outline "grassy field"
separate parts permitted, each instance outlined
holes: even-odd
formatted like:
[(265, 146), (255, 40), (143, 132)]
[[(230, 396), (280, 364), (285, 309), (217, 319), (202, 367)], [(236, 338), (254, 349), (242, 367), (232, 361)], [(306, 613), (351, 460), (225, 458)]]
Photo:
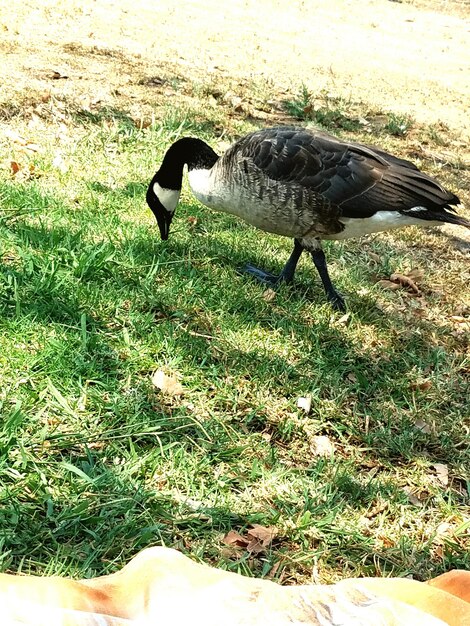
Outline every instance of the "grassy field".
[[(171, 88), (182, 97), (170, 106), (160, 96), (147, 102), (151, 117), (137, 119), (126, 106), (88, 106), (31, 92), (2, 104), (2, 115), (0, 208), (0, 570), (89, 576), (113, 571), (144, 546), (163, 544), (175, 547), (199, 560), (252, 576), (270, 576), (285, 583), (329, 581), (360, 575), (410, 575), (421, 580), (453, 567), (470, 568), (468, 373), (469, 273), (464, 244), (435, 229), (427, 232), (412, 229), (326, 247), (333, 280), (347, 298), (348, 315), (336, 314), (329, 308), (311, 260), (302, 258), (295, 285), (270, 292), (239, 271), (247, 261), (276, 271), (290, 254), (291, 241), (259, 233), (237, 220), (202, 208), (185, 189), (168, 242), (163, 242), (144, 200), (146, 186), (167, 146), (182, 134), (196, 134), (217, 148), (249, 130), (275, 122), (321, 123), (341, 136), (376, 143), (414, 161), (468, 201), (470, 196), (469, 170), (461, 156), (458, 137), (444, 126), (422, 126), (407, 117), (376, 111), (301, 88), (279, 102), (271, 103), (266, 85), (246, 84), (242, 105), (223, 98), (221, 84), (172, 82)], [(223, 539), (233, 529), (244, 537), (253, 523), (275, 529), (275, 538), (254, 553)], [(417, 268), (421, 298), (402, 289), (387, 289), (376, 281)], [(155, 386), (152, 375), (161, 369), (183, 387), (174, 395)], [(298, 398), (311, 398), (310, 413), (297, 406)]]

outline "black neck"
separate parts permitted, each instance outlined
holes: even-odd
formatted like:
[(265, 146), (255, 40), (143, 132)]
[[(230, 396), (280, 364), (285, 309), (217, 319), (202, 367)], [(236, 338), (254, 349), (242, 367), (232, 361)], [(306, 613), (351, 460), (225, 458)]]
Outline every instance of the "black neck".
[(188, 166), (188, 170), (197, 169), (211, 169), (219, 157), (215, 152), (208, 144), (201, 140), (196, 138), (185, 137), (177, 141), (170, 147), (166, 153), (160, 168), (154, 177), (153, 182), (157, 182), (163, 187), (167, 189), (180, 190), (182, 185), (183, 168), (186, 163)]

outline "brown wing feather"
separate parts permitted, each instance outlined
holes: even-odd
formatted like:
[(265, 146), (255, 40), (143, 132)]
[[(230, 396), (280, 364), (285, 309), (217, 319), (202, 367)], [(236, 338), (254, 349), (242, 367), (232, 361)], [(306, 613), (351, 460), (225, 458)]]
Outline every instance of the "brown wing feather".
[(371, 146), (345, 142), (325, 133), (290, 127), (264, 130), (252, 133), (233, 146), (232, 150), (240, 151), (270, 179), (308, 188), (318, 196), (319, 205), (322, 198), (331, 207), (341, 208), (340, 213), (347, 217), (368, 217), (380, 210), (405, 211), (416, 206), (423, 206), (433, 211), (445, 209), (451, 205), (459, 203), (459, 199), (452, 193), (443, 188), (437, 181), (420, 171), (415, 165)]

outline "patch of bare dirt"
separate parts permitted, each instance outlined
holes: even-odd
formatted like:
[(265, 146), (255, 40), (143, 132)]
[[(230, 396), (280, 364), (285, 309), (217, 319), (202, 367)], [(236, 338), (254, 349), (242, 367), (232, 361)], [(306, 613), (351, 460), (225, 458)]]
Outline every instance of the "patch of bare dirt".
[[(73, 99), (92, 92), (92, 98), (108, 103), (120, 95), (131, 101), (140, 97), (137, 87), (149, 79), (166, 80), (173, 75), (194, 80), (218, 75), (267, 80), (274, 90), (294, 90), (304, 81), (312, 91), (328, 90), (337, 95), (381, 109), (408, 113), (421, 122), (434, 123), (440, 119), (466, 137), (470, 136), (470, 59), (468, 48), (470, 4), (463, 0), (401, 2), (388, 0), (337, 0), (327, 3), (320, 0), (296, 1), (288, 4), (279, 0), (235, 0), (222, 4), (213, 0), (193, 0), (148, 2), (143, 0), (49, 0), (12, 3), (0, 0), (0, 80), (3, 87), (3, 107), (8, 92), (17, 93), (21, 90), (41, 95), (46, 91)], [(167, 73), (161, 77), (162, 67)]]

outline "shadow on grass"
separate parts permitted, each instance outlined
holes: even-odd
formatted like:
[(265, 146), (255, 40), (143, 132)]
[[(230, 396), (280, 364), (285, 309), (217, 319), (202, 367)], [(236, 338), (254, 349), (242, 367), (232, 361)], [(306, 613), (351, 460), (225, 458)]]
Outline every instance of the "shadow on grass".
[[(164, 463), (194, 464), (194, 475), (201, 482), (214, 480), (207, 468), (216, 465), (224, 475), (220, 498), (230, 489), (249, 490), (252, 478), (239, 463), (252, 453), (250, 435), (266, 429), (264, 406), (252, 406), (251, 422), (235, 409), (236, 382), (244, 378), (261, 390), (285, 394), (291, 403), (314, 386), (319, 400), (355, 405), (355, 413), (336, 424), (314, 411), (313, 418), (328, 432), (354, 432), (358, 445), (368, 445), (368, 455), (388, 465), (412, 460), (441, 445), (443, 460), (451, 460), (453, 441), (443, 444), (440, 434), (429, 436), (413, 432), (410, 424), (389, 422), (364, 434), (356, 416), (387, 411), (386, 402), (393, 402), (407, 411), (415, 398), (404, 392), (402, 381), (417, 362), (427, 365), (436, 358), (425, 337), (434, 328), (425, 320), (417, 321), (418, 332), (405, 352), (400, 338), (389, 348), (392, 358), (379, 359), (322, 315), (305, 317), (307, 299), (325, 300), (313, 266), (314, 287), (301, 271), (298, 286), (282, 290), (277, 306), (268, 306), (262, 297), (254, 297), (248, 279), (235, 279), (234, 270), (251, 260), (249, 245), (238, 250), (223, 241), (204, 240), (201, 256), (217, 260), (198, 262), (191, 247), (177, 239), (161, 246), (151, 232), (113, 243), (94, 241), (92, 231), (24, 222), (21, 218), (7, 228), (21, 250), (20, 258), (1, 264), (2, 286), (0, 301), (4, 321), (16, 324), (21, 334), (33, 323), (47, 332), (60, 327), (61, 336), (43, 344), (31, 364), (29, 386), (21, 398), (25, 422), (31, 417), (31, 426), (13, 425), (15, 435), (1, 451), (0, 467), (4, 473), (3, 493), (8, 495), (0, 524), (5, 531), (3, 568), (17, 568), (26, 553), (43, 570), (45, 554), (84, 576), (103, 571), (103, 563), (128, 559), (141, 547), (162, 542), (184, 549), (193, 542), (201, 542), (201, 554), (213, 562), (218, 558), (209, 546), (217, 535), (255, 523), (277, 523), (280, 510), (286, 516), (306, 515), (306, 527), (319, 530), (321, 540), (304, 560), (307, 570), (322, 550), (328, 550), (331, 558), (366, 559), (372, 573), (377, 560), (387, 569), (405, 570), (410, 566), (401, 547), (375, 552), (371, 537), (356, 529), (342, 526), (350, 508), (368, 507), (376, 498), (399, 498), (396, 485), (370, 482), (366, 487), (343, 473), (327, 477), (315, 460), (308, 459), (299, 471), (312, 471), (312, 483), (325, 482), (324, 498), (318, 506), (311, 496), (307, 504), (276, 499), (270, 511), (236, 511), (234, 506), (190, 505), (175, 498), (175, 493), (191, 494), (189, 499), (197, 499), (195, 484), (178, 483)], [(156, 361), (172, 357), (199, 373), (193, 388), (205, 395), (209, 415), (199, 420), (190, 407), (163, 400), (147, 381)], [(91, 408), (84, 418), (80, 410), (60, 403), (60, 395), (49, 420), (61, 416), (74, 432), (62, 432), (44, 423), (41, 412), (47, 380), (74, 391), (89, 383), (86, 399)], [(293, 531), (268, 556), (249, 563), (246, 555), (225, 564), (232, 569), (260, 575), (304, 540)], [(242, 340), (245, 331), (290, 337), (298, 347), (297, 359), (271, 351), (268, 341), (256, 346)], [(388, 328), (390, 321), (374, 309), (370, 299), (354, 297), (376, 328)], [(276, 435), (256, 461), (268, 467), (276, 463)], [(114, 194), (115, 199), (142, 194), (140, 183), (131, 183)], [(220, 274), (223, 270), (234, 283), (221, 300)], [(412, 553), (422, 569), (430, 553), (430, 545)], [(110, 194), (109, 188), (94, 182), (90, 188), (96, 193)], [(213, 402), (211, 385), (218, 385), (219, 402)], [(258, 249), (257, 256), (267, 268), (271, 262)], [(456, 565), (466, 558), (450, 551)], [(42, 204), (57, 203), (57, 198), (42, 197)], [(393, 322), (405, 332), (405, 321), (398, 319)], [(226, 464), (234, 467), (235, 478), (226, 471)], [(144, 342), (151, 342), (150, 354), (145, 353)], [(15, 406), (5, 406), (7, 419)], [(227, 333), (217, 330), (226, 323)]]
[[(239, 269), (251, 258), (249, 248), (237, 250), (223, 241), (201, 238), (201, 255), (214, 259), (207, 263), (194, 262), (194, 250), (175, 238), (162, 245), (152, 233), (115, 243), (94, 243), (88, 231), (26, 224), (19, 220), (10, 227), (31, 255), (22, 266), (4, 266), (3, 292), (0, 296), (4, 316), (15, 319), (25, 316), (38, 322), (56, 322), (69, 327), (74, 351), (80, 354), (82, 345), (87, 357), (79, 370), (74, 359), (69, 375), (91, 378), (85, 361), (93, 362), (93, 378), (123, 378), (128, 366), (117, 354), (115, 337), (109, 341), (113, 324), (120, 330), (130, 323), (134, 325), (136, 338), (142, 337), (156, 325), (160, 328), (159, 342), (164, 334), (171, 338), (172, 348), (182, 361), (229, 371), (232, 377), (249, 376), (254, 371), (262, 375), (267, 388), (302, 389), (302, 380), (319, 385), (321, 396), (329, 397), (329, 388), (342, 389), (356, 398), (359, 413), (365, 414), (372, 403), (383, 403), (383, 379), (387, 376), (393, 383), (386, 391), (388, 397), (409, 408), (409, 399), (403, 397), (402, 381), (415, 363), (435, 359), (426, 337), (435, 330), (427, 320), (416, 320), (417, 332), (404, 355), (401, 338), (397, 337), (391, 351), (400, 354), (397, 360), (380, 359), (349, 339), (342, 327), (334, 327), (325, 316), (304, 319), (304, 303), (308, 300), (324, 303), (324, 293), (312, 262), (310, 270), (312, 281), (305, 282), (305, 271), (301, 271), (297, 285), (282, 288), (282, 294), (287, 296), (279, 307), (267, 307), (262, 299), (263, 286), (259, 287), (259, 297), (253, 296), (253, 290), (235, 288), (224, 293), (225, 301), (221, 304), (218, 271)], [(207, 328), (205, 318), (216, 319), (222, 315), (229, 319), (234, 334), (261, 329), (296, 337), (303, 351), (295, 366), (286, 359), (269, 353), (269, 349), (248, 349), (211, 336), (213, 322)], [(364, 321), (380, 329), (389, 328), (390, 320), (376, 309), (370, 298), (355, 295), (354, 300), (364, 315)], [(423, 437), (416, 433), (394, 448), (393, 456), (412, 451), (416, 442), (420, 450)], [(127, 312), (121, 311), (121, 319), (116, 320), (116, 303), (126, 297), (138, 317), (131, 321)], [(131, 183), (114, 195), (132, 195), (142, 187), (137, 183)], [(241, 277), (239, 282), (258, 290), (258, 285), (248, 277)], [(150, 281), (141, 270), (153, 264), (155, 271)], [(93, 191), (107, 194), (111, 190), (94, 182)], [(410, 331), (398, 317), (392, 323), (399, 329)], [(131, 254), (133, 261), (131, 269), (121, 262)], [(189, 298), (188, 283), (195, 294)], [(392, 430), (400, 430), (401, 425), (391, 425)], [(269, 268), (270, 262), (266, 260), (261, 264)], [(101, 363), (97, 362), (96, 355), (101, 355)]]
[[(66, 456), (52, 446), (45, 457), (29, 460), (41, 474), (41, 464), (48, 462), (51, 472), (62, 471), (62, 483), (73, 482), (73, 496), (66, 500), (55, 494), (39, 479), (18, 480), (10, 486), (10, 499), (2, 504), (0, 515), (3, 530), (1, 571), (30, 573), (23, 563), (27, 553), (29, 568), (48, 574), (88, 577), (114, 572), (142, 549), (151, 545), (167, 545), (197, 556), (201, 561), (249, 576), (265, 577), (276, 566), (275, 579), (283, 575), (284, 583), (300, 569), (307, 574), (319, 560), (350, 575), (357, 575), (360, 561), (362, 575), (412, 575), (421, 580), (454, 567), (469, 567), (468, 555), (458, 552), (453, 545), (446, 545), (438, 567), (434, 561), (432, 536), (417, 546), (405, 535), (394, 545), (379, 547), (375, 537), (351, 520), (351, 510), (371, 510), (377, 501), (386, 502), (391, 511), (403, 504), (403, 496), (392, 481), (370, 480), (363, 484), (347, 476), (347, 467), (342, 468), (332, 461), (320, 461), (310, 469), (312, 492), (322, 493), (318, 499), (304, 491), (294, 500), (276, 497), (268, 510), (238, 510), (233, 506), (212, 504), (195, 500), (196, 489), (178, 497), (179, 489), (169, 483), (164, 484), (159, 473), (152, 475), (150, 464), (158, 468), (178, 439), (173, 436), (163, 436), (160, 443), (162, 458), (154, 455), (149, 444), (141, 448), (139, 472), (129, 471), (128, 445), (117, 446), (111, 438), (107, 443), (111, 450), (93, 450), (69, 441), (69, 452)], [(225, 547), (225, 556), (221, 558), (224, 535), (232, 529), (245, 534), (252, 524), (277, 524), (281, 518), (297, 520), (274, 539), (273, 544), (259, 555)], [(34, 491), (26, 498), (22, 495), (25, 487)], [(199, 466), (205, 462), (202, 455), (198, 460)]]

